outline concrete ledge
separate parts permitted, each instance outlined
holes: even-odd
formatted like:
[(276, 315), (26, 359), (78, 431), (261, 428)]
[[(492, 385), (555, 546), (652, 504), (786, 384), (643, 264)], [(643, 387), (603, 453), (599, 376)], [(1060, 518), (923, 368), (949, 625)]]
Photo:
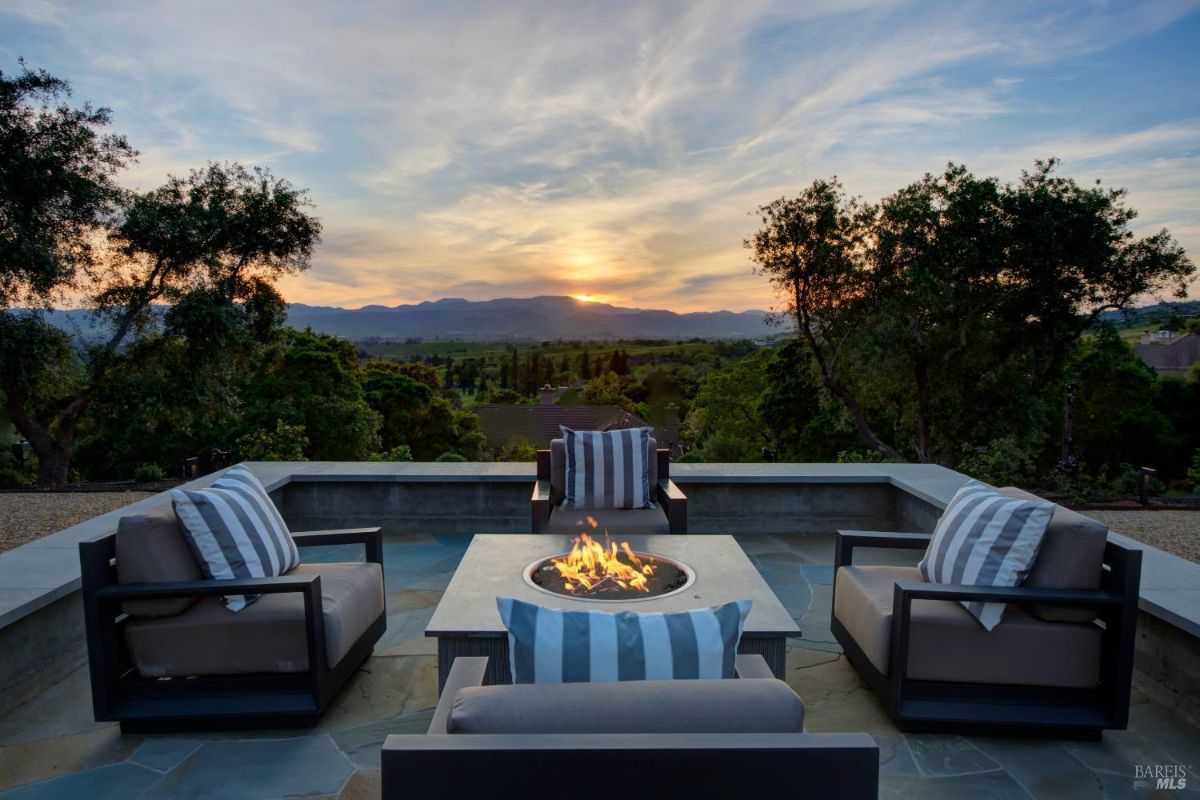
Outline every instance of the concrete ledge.
[[(673, 464), (672, 475), (691, 495), (693, 531), (829, 531), (839, 527), (929, 531), (949, 499), (968, 477), (939, 466), (909, 464)], [(371, 523), (382, 516), (391, 530), (528, 530), (528, 487), (536, 473), (533, 463), (335, 462), (250, 462), (250, 466), (276, 498), (286, 517), (300, 527)], [(163, 495), (156, 495), (50, 535), (0, 555), (0, 631), (75, 592), (79, 587), (78, 544), (113, 533), (120, 517), (163, 501)], [(1140, 609), (1194, 637), (1200, 637), (1200, 566), (1113, 533), (1111, 539), (1145, 552)], [(210, 475), (187, 484), (187, 489), (205, 487), (218, 476)]]

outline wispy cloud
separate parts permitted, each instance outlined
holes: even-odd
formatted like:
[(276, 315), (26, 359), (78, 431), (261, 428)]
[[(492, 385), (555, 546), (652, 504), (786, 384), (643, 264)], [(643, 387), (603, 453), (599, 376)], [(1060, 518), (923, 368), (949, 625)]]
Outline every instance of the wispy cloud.
[(1200, 77), (1196, 59), (1170, 37), (1181, 26), (1196, 30), (1195, 2), (1039, 3), (770, 2), (397, 3), (377, 0), (332, 4), (231, 0), (201, 4), (19, 0), (0, 10), (0, 55), (10, 69), (17, 54), (74, 81), (78, 96), (113, 106), (117, 128), (128, 132), (144, 156), (127, 180), (144, 188), (211, 159), (262, 163), (311, 190), (327, 233), (311, 272), (284, 284), (290, 300), (351, 305), (410, 302), (457, 294), (475, 298), (550, 292), (587, 293), (628, 304), (686, 309), (767, 307), (769, 287), (749, 270), (740, 242), (754, 228), (753, 207), (836, 172), (852, 190), (874, 200), (952, 159), (1007, 179), (1047, 154), (1064, 156), (1068, 173), (1127, 186), (1143, 226), (1167, 224), (1193, 253), (1200, 253), (1200, 170), (1197, 166), (1195, 94), (1138, 82), (1154, 79), (1153, 65), (1134, 51), (1149, 36), (1178, 48), (1178, 85), (1194, 87)]

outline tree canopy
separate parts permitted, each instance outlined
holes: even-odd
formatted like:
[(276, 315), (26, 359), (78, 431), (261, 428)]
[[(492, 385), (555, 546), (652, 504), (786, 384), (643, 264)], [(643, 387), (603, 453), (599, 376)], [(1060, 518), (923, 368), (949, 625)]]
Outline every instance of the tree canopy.
[(1002, 431), (1045, 412), (1029, 400), (1061, 381), (1068, 357), (1079, 337), (1105, 310), (1120, 309), (1147, 293), (1170, 292), (1182, 295), (1196, 268), (1166, 230), (1137, 239), (1128, 227), (1136, 214), (1124, 204), (1124, 191), (1082, 186), (1056, 174), (1057, 161), (1039, 162), (1012, 185), (973, 175), (962, 166), (950, 165), (941, 176), (928, 175), (872, 206), (846, 194), (838, 180), (816, 181), (796, 198), (781, 199), (760, 208), (762, 228), (745, 242), (755, 266), (771, 280), (783, 302), (784, 314), (814, 359), (823, 387), (841, 403), (863, 441), (885, 456), (954, 465), (965, 444), (990, 431)]
[[(162, 187), (142, 193), (119, 190), (114, 178), (136, 155), (122, 137), (100, 132), (109, 122), (108, 110), (69, 106), (69, 85), (45, 73), (26, 70), (16, 78), (0, 77), (0, 308), (19, 298), (38, 302), (34, 309), (4, 314), (8, 343), (0, 357), (0, 384), (9, 418), (37, 452), (40, 483), (65, 482), (77, 431), (94, 395), (118, 381), (154, 348), (129, 342), (154, 335), (163, 323), (168, 334), (204, 331), (207, 347), (190, 353), (220, 353), (218, 346), (244, 320), (264, 336), (283, 319), (283, 304), (271, 284), (280, 276), (306, 269), (321, 231), (304, 192), (263, 170), (213, 162), (182, 177), (170, 176)], [(86, 299), (108, 325), (108, 335), (67, 355), (61, 334), (40, 320), (40, 310), (67, 293)], [(66, 371), (77, 378), (54, 383), (61, 392), (33, 391), (31, 376), (61, 372), (56, 366), (72, 358), (79, 366)], [(175, 304), (163, 321), (159, 309), (161, 303)]]

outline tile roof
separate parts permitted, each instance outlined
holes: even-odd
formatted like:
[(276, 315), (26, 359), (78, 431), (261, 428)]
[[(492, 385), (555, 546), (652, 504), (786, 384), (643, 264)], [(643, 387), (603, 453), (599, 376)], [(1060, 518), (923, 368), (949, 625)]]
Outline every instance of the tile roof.
[(1134, 345), (1134, 353), (1145, 363), (1159, 372), (1185, 372), (1191, 368), (1193, 364), (1200, 362), (1200, 336), (1192, 333), (1188, 333), (1168, 341), (1157, 343)]
[(489, 446), (499, 446), (516, 437), (522, 437), (541, 449), (548, 447), (551, 439), (559, 437), (559, 425), (579, 430), (609, 430), (650, 426), (647, 422), (615, 405), (584, 405), (562, 406), (549, 404), (529, 405), (503, 404), (484, 404), (475, 409), (482, 431), (488, 439)]

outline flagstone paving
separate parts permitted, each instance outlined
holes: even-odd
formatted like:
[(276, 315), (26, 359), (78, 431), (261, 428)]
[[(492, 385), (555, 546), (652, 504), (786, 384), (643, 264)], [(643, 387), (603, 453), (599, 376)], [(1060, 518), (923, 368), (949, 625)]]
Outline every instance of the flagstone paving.
[[(0, 720), (0, 800), (114, 800), (176, 798), (183, 800), (269, 800), (276, 798), (367, 800), (380, 797), (379, 750), (387, 734), (426, 731), (436, 700), (436, 647), (422, 632), (471, 537), (441, 534), (392, 536), (385, 545), (388, 633), (318, 726), (308, 730), (122, 736), (116, 726), (92, 721), (86, 669), (78, 672)], [(805, 700), (810, 731), (864, 731), (876, 737), (881, 753), (880, 795), (884, 798), (1131, 798), (1200, 796), (1200, 734), (1169, 709), (1151, 703), (1136, 689), (1129, 731), (1106, 733), (1102, 742), (1050, 742), (899, 733), (842, 655), (829, 630), (832, 571), (832, 536), (741, 535), (737, 538), (805, 633), (788, 644), (787, 680)], [(1136, 764), (1185, 764), (1189, 770), (1187, 789), (1158, 792), (1134, 785)], [(305, 552), (306, 561), (337, 561), (355, 557), (353, 548), (319, 548)], [(913, 554), (891, 553), (882, 558), (893, 564)]]

